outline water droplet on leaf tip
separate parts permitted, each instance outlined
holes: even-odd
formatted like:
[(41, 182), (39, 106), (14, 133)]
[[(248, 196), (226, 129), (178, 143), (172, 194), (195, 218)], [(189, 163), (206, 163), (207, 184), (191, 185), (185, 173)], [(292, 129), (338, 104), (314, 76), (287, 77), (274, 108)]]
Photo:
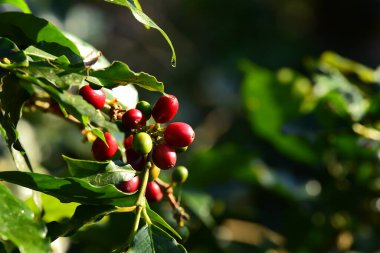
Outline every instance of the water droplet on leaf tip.
[(171, 65), (172, 67), (176, 67), (176, 60), (172, 59), (171, 61)]

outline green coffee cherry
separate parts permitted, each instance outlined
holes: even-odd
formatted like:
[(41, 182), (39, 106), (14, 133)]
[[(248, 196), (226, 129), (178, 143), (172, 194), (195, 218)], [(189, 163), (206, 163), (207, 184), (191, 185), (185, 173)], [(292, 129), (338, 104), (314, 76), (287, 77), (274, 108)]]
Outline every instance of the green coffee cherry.
[(152, 108), (149, 102), (145, 101), (139, 101), (136, 105), (136, 109), (140, 110), (144, 115), (147, 121), (151, 116)]
[(172, 175), (172, 181), (176, 183), (182, 184), (183, 183), (187, 180), (188, 176), (188, 171), (186, 167), (182, 166), (178, 166), (174, 168)]
[(137, 152), (143, 154), (148, 154), (152, 149), (153, 143), (152, 145), (152, 140), (149, 134), (148, 134), (144, 132), (140, 132), (135, 135), (134, 136), (132, 144), (132, 149)]

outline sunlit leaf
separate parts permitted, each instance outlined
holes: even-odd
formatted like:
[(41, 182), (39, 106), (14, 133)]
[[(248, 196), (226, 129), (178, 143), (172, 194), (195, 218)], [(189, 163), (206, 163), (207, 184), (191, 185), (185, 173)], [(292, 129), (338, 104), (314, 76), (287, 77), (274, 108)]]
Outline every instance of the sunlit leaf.
[(86, 180), (72, 177), (60, 178), (44, 174), (14, 171), (6, 171), (4, 172), (0, 172), (0, 179), (16, 184), (38, 191), (51, 195), (66, 203), (69, 202), (76, 202), (84, 204), (98, 205), (102, 205), (129, 206), (134, 206), (137, 197), (136, 194), (127, 194), (117, 190), (115, 186), (111, 185), (99, 186), (95, 186), (91, 184)]
[(16, 199), (8, 189), (4, 185), (0, 184), (0, 235), (3, 239), (12, 241), (19, 249), (21, 253), (34, 253), (49, 252), (50, 244), (46, 236), (46, 228), (42, 222), (34, 220), (33, 214), (20, 200)]
[(0, 0), (0, 4), (10, 4), (18, 8), (24, 12), (25, 13), (31, 13), (31, 12), (28, 6), (24, 0)]
[(102, 81), (103, 86), (111, 89), (120, 85), (135, 84), (145, 89), (152, 91), (164, 92), (164, 87), (163, 83), (158, 81), (155, 77), (143, 72), (137, 73), (133, 72), (128, 66), (128, 65), (122, 62), (116, 61), (112, 63), (112, 65), (104, 69), (90, 71), (90, 75), (96, 77)]

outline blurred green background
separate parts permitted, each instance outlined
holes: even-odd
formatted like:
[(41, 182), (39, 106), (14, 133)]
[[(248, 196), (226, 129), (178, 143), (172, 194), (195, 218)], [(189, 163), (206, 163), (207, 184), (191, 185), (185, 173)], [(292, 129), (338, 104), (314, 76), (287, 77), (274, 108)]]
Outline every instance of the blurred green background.
[[(190, 172), (189, 180), (180, 190), (183, 203), (192, 216), (187, 225), (191, 235), (184, 245), (190, 252), (258, 252), (272, 253), (293, 252), (301, 253), (330, 252), (380, 252), (380, 173), (379, 162), (380, 120), (380, 75), (376, 70), (380, 56), (380, 1), (372, 0), (353, 1), (303, 0), (224, 0), (140, 1), (145, 12), (168, 33), (176, 49), (178, 60), (176, 69), (170, 66), (170, 47), (156, 30), (146, 30), (126, 9), (100, 1), (46, 0), (29, 0), (33, 14), (47, 19), (59, 27), (94, 45), (110, 60), (123, 60), (134, 70), (150, 73), (166, 84), (166, 92), (176, 95), (180, 102), (180, 110), (175, 121), (187, 121), (196, 129), (196, 141), (187, 153), (181, 154), (179, 163), (187, 165)], [(34, 159), (53, 174), (60, 175), (65, 174), (65, 165), (59, 154), (90, 159), (90, 145), (80, 143), (81, 135), (77, 129), (54, 117), (38, 113), (33, 115), (27, 114), (23, 130), (38, 142), (30, 152), (35, 152)], [(102, 223), (90, 226), (75, 235), (67, 248), (67, 252), (108, 252), (113, 246), (128, 237), (130, 217), (125, 215), (114, 215)], [(153, 103), (159, 96), (139, 89), (139, 97)], [(164, 203), (153, 207), (170, 218), (170, 208)]]

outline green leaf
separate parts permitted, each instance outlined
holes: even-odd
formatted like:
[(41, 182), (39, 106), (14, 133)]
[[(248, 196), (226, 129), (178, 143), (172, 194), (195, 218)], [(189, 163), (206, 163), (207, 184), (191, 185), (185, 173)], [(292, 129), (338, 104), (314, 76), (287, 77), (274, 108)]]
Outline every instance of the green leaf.
[(0, 4), (10, 4), (18, 8), (24, 12), (25, 13), (31, 13), (31, 11), (28, 6), (24, 0), (0, 0)]
[(326, 98), (329, 102), (329, 106), (336, 110), (337, 113), (346, 114), (350, 115), (350, 116), (353, 121), (358, 121), (364, 117), (368, 110), (370, 106), (370, 102), (356, 85), (349, 82), (340, 72), (334, 72), (330, 75), (317, 75), (315, 79), (316, 79), (316, 83), (315, 90), (317, 90), (316, 95), (319, 99)]
[(152, 91), (157, 91), (163, 93), (164, 91), (164, 87), (163, 83), (158, 81), (155, 77), (143, 72), (137, 73), (133, 72), (128, 66), (128, 65), (122, 62), (116, 61), (108, 67), (104, 69), (98, 70), (94, 70), (90, 71), (90, 75), (98, 78), (102, 82), (103, 86), (109, 88), (113, 88), (122, 85), (135, 84), (145, 89)]
[(42, 222), (34, 220), (33, 213), (20, 200), (16, 199), (8, 189), (4, 185), (0, 184), (0, 234), (1, 238), (12, 241), (16, 245), (17, 245), (21, 253), (34, 253), (49, 252), (50, 245), (48, 240), (46, 238), (46, 229)]
[(187, 252), (186, 249), (167, 233), (158, 227), (154, 225), (144, 225), (138, 232), (135, 236), (131, 246), (128, 251), (128, 253), (142, 253), (140, 252), (149, 253), (168, 253), (166, 252), (174, 253)]
[(116, 185), (124, 181), (128, 181), (134, 177), (136, 173), (134, 169), (128, 164), (120, 164), (121, 166), (116, 165), (113, 161), (110, 161), (108, 165), (106, 167), (104, 172), (98, 173), (85, 178), (85, 179), (93, 185), (100, 186), (111, 184)]
[(63, 157), (68, 167), (69, 172), (71, 176), (75, 177), (84, 178), (89, 182), (94, 185), (101, 186), (101, 185), (112, 184), (116, 185), (122, 181), (126, 181), (129, 180), (135, 176), (136, 172), (130, 165), (120, 162), (120, 163), (112, 161), (103, 162), (90, 160), (83, 160), (70, 158), (63, 155)]
[(66, 203), (69, 202), (76, 202), (84, 204), (97, 205), (112, 205), (124, 207), (134, 206), (137, 198), (137, 194), (127, 194), (120, 191), (113, 185), (97, 186), (92, 185), (87, 180), (72, 177), (60, 178), (44, 174), (26, 172), (12, 171), (0, 172), (0, 179), (48, 194), (57, 198), (61, 201)]
[(175, 235), (178, 239), (182, 239), (180, 235), (178, 234), (176, 230), (171, 227), (162, 217), (147, 206), (147, 213), (150, 219), (154, 222), (161, 226), (161, 228), (165, 228), (166, 229)]
[(0, 37), (0, 67), (4, 68), (9, 69), (16, 67), (27, 67), (29, 63), (26, 56), (24, 52), (20, 50), (14, 42), (6, 38)]
[(211, 214), (211, 209), (213, 204), (213, 200), (211, 196), (207, 194), (201, 192), (191, 191), (184, 191), (182, 195), (183, 203), (191, 209), (205, 225), (209, 227), (213, 227), (215, 223), (215, 222)]
[(73, 42), (66, 38), (64, 34), (56, 27), (52, 24), (44, 19), (38, 18), (30, 14), (26, 14), (17, 12), (8, 12), (4, 13), (0, 13), (0, 35), (9, 38), (22, 48), (26, 48), (32, 45), (53, 55), (59, 56), (64, 55), (73, 63), (81, 63), (82, 61), (79, 51)]
[(292, 92), (292, 87), (283, 85), (279, 83), (274, 73), (268, 70), (255, 65), (249, 62), (243, 62), (242, 67), (245, 74), (245, 78), (243, 82), (241, 93), (242, 98), (248, 119), (254, 132), (264, 138), (275, 146), (278, 151), (298, 161), (311, 164), (317, 162), (319, 159), (311, 147), (304, 141), (296, 136), (286, 135), (282, 133), (282, 129), (285, 124), (294, 117), (299, 115), (298, 111), (302, 102), (300, 98), (295, 96)]
[(71, 218), (67, 221), (63, 223), (51, 222), (47, 224), (48, 228), (48, 236), (53, 240), (59, 237), (65, 236), (69, 236), (71, 234), (75, 232), (83, 226), (96, 221), (100, 219), (105, 215), (109, 214), (111, 212), (116, 209), (114, 206), (107, 205), (105, 206), (81, 205), (76, 208), (75, 212)]
[(0, 112), (0, 124), (2, 128), (2, 133), (4, 137), (7, 142), (9, 150), (10, 150), (16, 165), (19, 170), (28, 170), (32, 171), (32, 167), (28, 157), (18, 138), (18, 132), (16, 128), (19, 120), (21, 116), (23, 106), (26, 101), (30, 96), (24, 88), (30, 84), (26, 83), (17, 79), (15, 76), (11, 75), (12, 76), (7, 76), (2, 79), (2, 90), (0, 94), (0, 100), (3, 108), (3, 112)]
[(172, 56), (171, 63), (174, 68), (176, 65), (176, 54), (174, 48), (170, 39), (166, 33), (154, 22), (144, 13), (141, 10), (141, 6), (139, 6), (134, 3), (132, 3), (128, 0), (104, 0), (107, 2), (124, 6), (130, 9), (135, 18), (141, 23), (148, 27), (150, 27), (158, 30), (163, 36), (168, 43), (172, 51)]
[(57, 58), (57, 56), (51, 54), (45, 51), (33, 46), (30, 46), (24, 50), (24, 53), (30, 56), (37, 57), (40, 59), (52, 60), (56, 60)]
[(104, 172), (109, 164), (108, 160), (106, 162), (90, 160), (84, 160), (71, 158), (64, 155), (62, 155), (62, 156), (66, 163), (68, 167), (69, 172), (71, 176), (81, 178), (87, 177), (98, 173), (100, 172)]

